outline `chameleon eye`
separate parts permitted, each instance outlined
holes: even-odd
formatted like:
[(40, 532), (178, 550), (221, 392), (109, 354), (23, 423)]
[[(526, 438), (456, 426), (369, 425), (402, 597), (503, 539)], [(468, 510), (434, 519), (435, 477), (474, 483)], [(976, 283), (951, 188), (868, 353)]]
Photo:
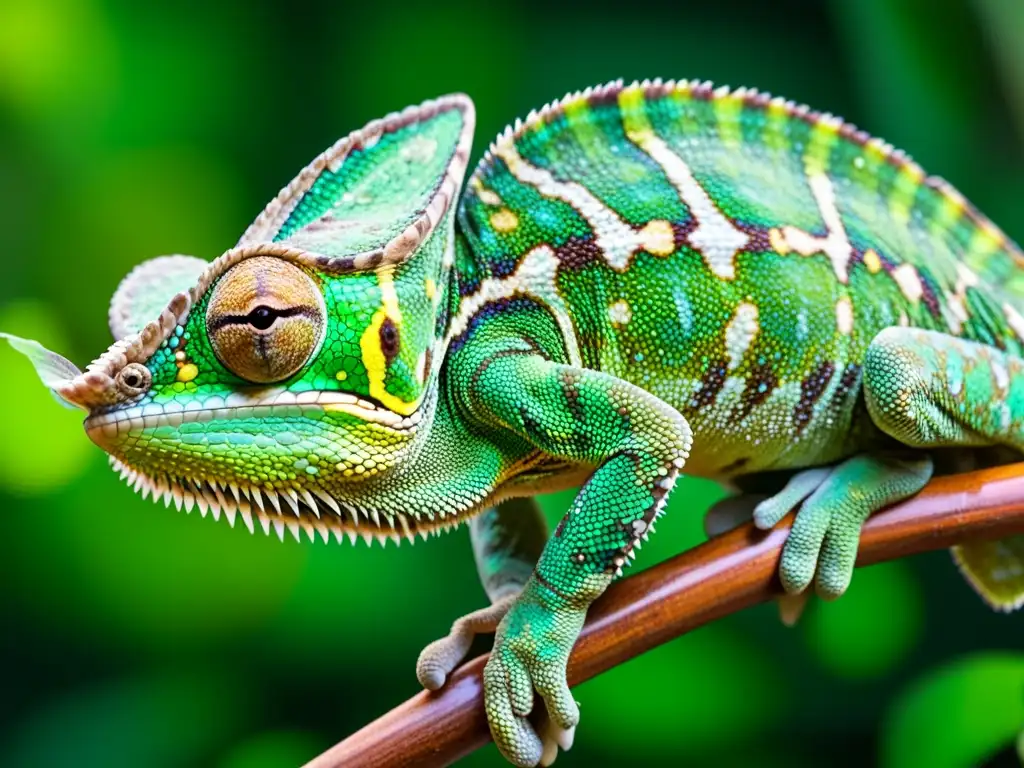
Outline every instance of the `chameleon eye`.
[(308, 361), (321, 340), (325, 324), (325, 309), (319, 289), (310, 276), (297, 266), (278, 258), (261, 256), (244, 260), (226, 272), (215, 285), (206, 312), (207, 331), (216, 356), (227, 368), (240, 377), (254, 383), (269, 383), (283, 380), (297, 372)]

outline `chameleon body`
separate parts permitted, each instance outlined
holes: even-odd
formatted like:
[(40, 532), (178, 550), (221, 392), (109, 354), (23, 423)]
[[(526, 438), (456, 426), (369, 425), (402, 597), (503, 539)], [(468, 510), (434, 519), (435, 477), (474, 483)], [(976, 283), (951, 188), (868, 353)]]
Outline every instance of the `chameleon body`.
[[(234, 248), (212, 263), (178, 255), (145, 262), (123, 281), (110, 308), (116, 343), (84, 372), (32, 342), (15, 340), (59, 398), (87, 410), (86, 430), (134, 487), (184, 507), (296, 534), (410, 538), (469, 520), (479, 570), (492, 605), (455, 622), (451, 634), (423, 650), (417, 672), (426, 687), (441, 686), (478, 632), (497, 630), (485, 675), (487, 715), (498, 747), (516, 765), (546, 763), (570, 743), (579, 712), (566, 684), (565, 664), (588, 608), (648, 536), (680, 471), (749, 487), (766, 477), (776, 493), (751, 510), (762, 528), (800, 507), (779, 568), (787, 591), (837, 597), (850, 582), (861, 524), (871, 512), (920, 490), (948, 454), (978, 464), (1024, 449), (1024, 259), (1016, 246), (949, 186), (885, 144), (838, 120), (753, 91), (659, 81), (587, 89), (532, 114), (497, 138), (461, 191), (475, 118), (467, 97), (449, 96), (372, 123), (323, 153), (271, 202)], [(955, 556), (971, 583), (996, 607), (1009, 611), (1024, 602), (1024, 545), (1021, 538), (959, 547)], [(530, 496), (577, 483), (583, 487), (550, 538)], [(536, 690), (548, 717), (537, 730), (527, 721)]]

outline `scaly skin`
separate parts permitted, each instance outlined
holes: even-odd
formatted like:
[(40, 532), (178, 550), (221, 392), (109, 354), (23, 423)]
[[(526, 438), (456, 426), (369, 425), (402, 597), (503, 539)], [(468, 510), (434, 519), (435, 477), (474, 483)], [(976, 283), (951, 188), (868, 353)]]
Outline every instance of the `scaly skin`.
[[(87, 410), (86, 430), (137, 489), (269, 530), (410, 539), (471, 518), (479, 570), (493, 604), (454, 623), (452, 633), (424, 650), (416, 671), (426, 687), (440, 687), (477, 633), (496, 630), (495, 647), (485, 671), (486, 712), (500, 750), (516, 765), (546, 764), (571, 743), (579, 712), (565, 682), (565, 664), (589, 608), (650, 532), (679, 471), (745, 485), (768, 472), (789, 474), (786, 488), (754, 508), (755, 523), (766, 528), (800, 505), (779, 569), (788, 592), (839, 596), (850, 582), (861, 525), (871, 512), (920, 490), (934, 472), (933, 448), (1024, 450), (1024, 261), (1018, 248), (953, 190), (889, 147), (830, 117), (749, 91), (714, 90), (707, 84), (654, 82), (625, 87), (616, 83), (565, 98), (498, 137), (457, 202), (472, 136), (473, 108), (466, 97), (446, 97), (369, 125), (323, 154), (274, 200), (233, 249), (211, 264), (188, 257), (165, 257), (143, 264), (117, 289), (109, 317), (117, 343), (84, 372), (31, 342), (12, 339), (61, 399)], [(956, 561), (990, 604), (1008, 610), (1024, 602), (1024, 544), (1017, 540), (958, 548)], [(580, 483), (583, 488), (548, 541), (537, 510), (520, 498)], [(548, 715), (538, 734), (527, 719), (536, 691)]]

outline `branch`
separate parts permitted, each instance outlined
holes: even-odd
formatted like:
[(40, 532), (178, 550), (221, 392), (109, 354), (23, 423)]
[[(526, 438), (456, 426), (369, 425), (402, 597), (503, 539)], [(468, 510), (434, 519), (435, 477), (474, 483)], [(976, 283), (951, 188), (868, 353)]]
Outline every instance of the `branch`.
[[(698, 627), (781, 594), (776, 567), (793, 515), (765, 534), (747, 524), (611, 586), (593, 606), (567, 666), (570, 685), (577, 684)], [(998, 539), (1024, 532), (1024, 463), (933, 480), (919, 495), (870, 518), (864, 528), (857, 564), (863, 566), (950, 546), (972, 539)], [(407, 766), (426, 768), (446, 766), (485, 744), (490, 738), (484, 711), (481, 673), (488, 656), (482, 655), (459, 667), (441, 691), (419, 693), (306, 764), (305, 768), (372, 768)]]

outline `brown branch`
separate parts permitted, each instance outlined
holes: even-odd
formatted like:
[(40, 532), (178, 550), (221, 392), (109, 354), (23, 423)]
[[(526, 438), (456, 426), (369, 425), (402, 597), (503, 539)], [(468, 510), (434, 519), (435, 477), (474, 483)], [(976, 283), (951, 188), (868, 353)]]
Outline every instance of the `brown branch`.
[[(748, 524), (613, 585), (591, 608), (588, 621), (572, 654), (567, 672), (573, 686), (697, 627), (776, 596), (782, 590), (774, 573), (791, 517), (768, 533), (759, 532)], [(921, 494), (871, 518), (864, 528), (857, 565), (861, 566), (950, 546), (971, 539), (996, 539), (1024, 532), (1024, 463), (934, 480)], [(414, 765), (423, 768), (446, 766), (485, 744), (490, 739), (484, 714), (481, 676), (486, 654), (464, 664), (438, 693), (421, 692), (309, 762), (304, 768), (376, 768)]]

